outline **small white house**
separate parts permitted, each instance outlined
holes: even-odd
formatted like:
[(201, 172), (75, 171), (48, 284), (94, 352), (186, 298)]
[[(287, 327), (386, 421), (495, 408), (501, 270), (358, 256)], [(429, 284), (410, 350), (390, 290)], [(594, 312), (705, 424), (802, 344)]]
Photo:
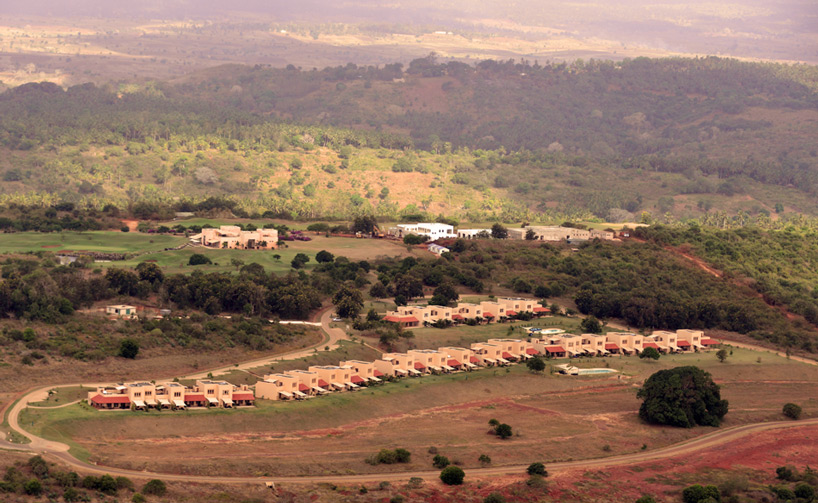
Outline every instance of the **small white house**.
[(427, 248), (431, 252), (439, 256), (445, 253), (450, 251), (451, 250), (447, 248), (440, 245), (434, 244), (429, 244)]
[(401, 238), (409, 234), (413, 234), (425, 236), (432, 242), (438, 239), (453, 238), (457, 237), (453, 226), (447, 224), (435, 223), (418, 223), (416, 224), (399, 224), (394, 228), (390, 229), (397, 237)]

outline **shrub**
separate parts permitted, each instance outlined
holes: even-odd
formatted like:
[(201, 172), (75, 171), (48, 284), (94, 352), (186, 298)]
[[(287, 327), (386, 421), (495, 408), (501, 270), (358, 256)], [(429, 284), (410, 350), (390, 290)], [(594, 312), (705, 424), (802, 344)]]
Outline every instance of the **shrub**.
[(390, 503), (403, 503), (404, 501), (404, 496), (399, 494), (394, 496), (390, 499)]
[(423, 478), (417, 477), (411, 477), (408, 481), (407, 485), (411, 488), (416, 489), (417, 489), (423, 486), (424, 482)]
[(35, 496), (39, 496), (42, 492), (43, 489), (40, 481), (36, 479), (31, 479), (26, 482), (23, 487), (25, 494)]
[(115, 479), (117, 489), (128, 489), (130, 490), (134, 488), (133, 482), (129, 478), (122, 476), (120, 476)]
[(461, 485), (463, 482), (465, 476), (465, 472), (460, 468), (456, 466), (450, 465), (443, 469), (440, 474), (440, 479), (444, 484), (449, 485)]
[(71, 503), (80, 501), (81, 497), (80, 493), (74, 487), (69, 487), (64, 490), (63, 497), (64, 501)]
[(795, 486), (794, 493), (796, 497), (803, 500), (807, 502), (811, 502), (815, 499), (816, 493), (815, 488), (810, 485), (806, 483), (800, 483)]
[(788, 403), (783, 406), (782, 412), (785, 416), (789, 418), (794, 420), (798, 420), (802, 413), (802, 409), (799, 405), (792, 403)]
[(152, 479), (144, 485), (141, 492), (144, 494), (151, 495), (162, 496), (166, 493), (167, 489), (166, 484), (161, 480), (156, 479)]
[(136, 493), (132, 496), (131, 501), (133, 503), (144, 503), (147, 501), (145, 497), (145, 496), (140, 493)]
[(778, 479), (788, 481), (795, 481), (798, 477), (797, 472), (792, 467), (788, 466), (782, 466), (776, 468), (776, 475)]
[(547, 472), (544, 464), (540, 462), (534, 462), (528, 466), (527, 471), (528, 475), (534, 475), (547, 476)]
[(403, 240), (404, 244), (409, 245), (418, 245), (422, 244), (427, 241), (427, 236), (422, 236), (410, 233), (405, 236)]
[(133, 359), (138, 355), (140, 347), (138, 342), (134, 339), (126, 338), (121, 341), (120, 346), (119, 352), (119, 356), (124, 358)]
[(655, 499), (652, 496), (648, 495), (643, 495), (643, 496), (638, 499), (637, 499), (635, 503), (657, 503)]
[(439, 454), (434, 456), (433, 461), (432, 460), (434, 468), (442, 469), (450, 465), (449, 459), (445, 456)]
[(394, 450), (398, 463), (409, 463), (410, 461), (411, 453), (407, 450), (402, 448), (398, 448)]
[(712, 485), (704, 486), (697, 484), (696, 485), (690, 486), (684, 489), (682, 495), (684, 503), (699, 503), (711, 498), (718, 502), (720, 499), (720, 494), (718, 488)]
[(505, 503), (506, 500), (502, 494), (494, 492), (490, 494), (483, 499), (483, 503)]
[(739, 492), (746, 491), (749, 487), (749, 482), (746, 476), (738, 474), (729, 477), (722, 482), (719, 487), (721, 494), (728, 496), (735, 494)]
[(117, 493), (117, 482), (111, 475), (105, 474), (100, 477), (98, 481), (98, 490), (103, 493), (112, 495)]
[(512, 427), (507, 424), (503, 423), (498, 425), (495, 429), (495, 434), (502, 439), (510, 438), (513, 434), (512, 431)]
[(541, 358), (539, 356), (535, 356), (527, 361), (526, 365), (529, 370), (533, 372), (543, 372), (546, 367), (545, 361)]
[(771, 487), (771, 491), (777, 496), (780, 501), (793, 501), (796, 497), (794, 491), (786, 487), (780, 486), (778, 487)]
[(661, 356), (659, 351), (655, 348), (651, 347), (643, 348), (643, 351), (639, 355), (639, 359), (648, 359), (658, 360)]
[(491, 459), (489, 456), (485, 454), (481, 454), (478, 459), (478, 460), (482, 465), (486, 465), (491, 464)]
[(189, 258), (188, 265), (194, 266), (198, 265), (213, 264), (210, 258), (202, 254), (194, 253)]

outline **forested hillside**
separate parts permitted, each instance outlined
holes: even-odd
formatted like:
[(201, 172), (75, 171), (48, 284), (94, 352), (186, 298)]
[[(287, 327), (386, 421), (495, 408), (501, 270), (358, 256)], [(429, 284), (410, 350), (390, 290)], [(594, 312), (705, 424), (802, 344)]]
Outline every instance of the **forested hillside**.
[(784, 214), (818, 214), (818, 151), (813, 143), (818, 131), (818, 73), (814, 67), (748, 63), (715, 58), (575, 62), (570, 65), (488, 60), (472, 66), (454, 62), (439, 64), (431, 57), (412, 61), (405, 69), (399, 64), (376, 67), (346, 66), (321, 70), (277, 69), (239, 66), (219, 67), (172, 82), (96, 87), (90, 84), (63, 89), (51, 84), (30, 84), (0, 93), (0, 171), (4, 180), (0, 197), (7, 202), (46, 204), (65, 201), (101, 207), (110, 202), (125, 207), (137, 201), (168, 202), (230, 196), (248, 213), (271, 213), (301, 218), (348, 218), (361, 213), (394, 219), (423, 212), (474, 221), (500, 219), (505, 221), (582, 219), (667, 221), (722, 213), (728, 217), (761, 218)]

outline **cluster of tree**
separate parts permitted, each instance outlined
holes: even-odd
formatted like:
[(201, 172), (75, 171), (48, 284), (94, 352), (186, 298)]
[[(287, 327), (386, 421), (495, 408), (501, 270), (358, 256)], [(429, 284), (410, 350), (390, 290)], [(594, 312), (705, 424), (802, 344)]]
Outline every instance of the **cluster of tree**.
[(373, 465), (384, 464), (409, 463), (411, 459), (411, 454), (408, 450), (401, 448), (397, 448), (395, 449), (381, 449), (378, 453), (371, 456), (366, 459), (366, 462)]
[[(676, 227), (654, 226), (636, 229), (633, 234), (663, 246), (691, 246), (694, 253), (725, 273), (752, 279), (751, 287), (763, 296), (766, 302), (772, 305), (785, 305), (791, 311), (801, 315), (811, 324), (818, 327), (818, 250), (815, 246), (818, 232), (808, 228), (799, 230), (793, 226), (783, 230), (763, 230), (753, 227), (730, 230), (720, 230), (694, 225)], [(793, 341), (782, 338), (779, 342), (788, 345), (799, 345), (799, 341)]]
[(18, 463), (8, 468), (0, 484), (0, 493), (26, 495), (37, 499), (45, 495), (53, 499), (60, 495), (63, 500), (70, 503), (74, 502), (89, 501), (93, 498), (106, 498), (131, 493), (129, 499), (134, 502), (146, 502), (144, 494), (163, 496), (166, 492), (166, 485), (161, 480), (151, 480), (144, 485), (141, 492), (135, 492), (135, 484), (126, 477), (120, 476), (115, 478), (107, 474), (100, 476), (89, 475), (81, 478), (76, 472), (54, 471), (54, 465), (50, 464), (39, 455), (31, 457), (26, 463)]

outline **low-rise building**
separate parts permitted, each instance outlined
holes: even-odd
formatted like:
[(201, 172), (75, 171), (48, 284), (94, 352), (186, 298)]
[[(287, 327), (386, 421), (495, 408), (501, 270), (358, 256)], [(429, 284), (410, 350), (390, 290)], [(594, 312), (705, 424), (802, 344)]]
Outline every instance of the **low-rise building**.
[(510, 361), (502, 357), (504, 351), (501, 345), (479, 342), (477, 343), (472, 343), (470, 347), (475, 357), (479, 360), (480, 364), (486, 366), (505, 365), (510, 363)]
[(306, 395), (311, 396), (328, 393), (329, 390), (319, 385), (320, 377), (317, 373), (306, 370), (296, 369), (298, 370), (285, 371), (284, 374), (294, 377), (298, 380), (298, 391)]
[(482, 307), (478, 304), (470, 303), (459, 303), (457, 307), (453, 310), (456, 311), (452, 314), (452, 318), (457, 321), (462, 321), (466, 319), (473, 319), (484, 320)]
[(509, 316), (515, 316), (520, 313), (526, 312), (535, 313), (544, 311), (534, 311), (538, 307), (542, 307), (537, 304), (536, 299), (516, 298), (498, 298), (497, 302), (505, 305), (506, 311)]
[(335, 391), (354, 390), (359, 386), (351, 381), (351, 369), (348, 367), (326, 365), (324, 366), (312, 366), (308, 367), (308, 371), (317, 373), (320, 379), (319, 381), (327, 384), (329, 388)]
[(450, 249), (446, 247), (436, 244), (432, 243), (427, 246), (428, 251), (432, 253), (440, 256), (444, 253), (450, 252)]
[(484, 318), (489, 317), (493, 320), (498, 320), (507, 317), (506, 308), (505, 304), (495, 301), (481, 301), (479, 305), (482, 311)]
[(593, 355), (601, 355), (608, 354), (608, 350), (605, 349), (606, 343), (606, 336), (601, 334), (593, 334), (585, 333), (580, 335), (581, 343), (581, 348), (587, 353)]
[(306, 398), (306, 394), (299, 390), (300, 379), (294, 375), (280, 373), (282, 374), (269, 374), (264, 376), (262, 381), (257, 382), (255, 386), (255, 397), (270, 400), (283, 400), (302, 399)]
[(526, 350), (530, 347), (534, 348), (526, 341), (518, 339), (489, 339), (487, 342), (501, 347), (501, 357), (510, 361), (518, 361), (526, 359), (530, 357)]
[(421, 373), (415, 367), (414, 363), (414, 358), (410, 355), (406, 353), (383, 353), (381, 360), (375, 360), (376, 368), (382, 372), (400, 377), (410, 375), (420, 375)]
[(606, 334), (606, 349), (612, 353), (617, 354), (639, 354), (643, 349), (643, 345), (644, 335), (627, 332), (610, 332)]
[(136, 317), (137, 307), (130, 305), (110, 305), (106, 307), (106, 314), (110, 316), (114, 316), (127, 319), (132, 319)]
[(470, 240), (472, 239), (491, 238), (491, 233), (490, 229), (457, 229), (457, 236), (458, 238)]
[(657, 348), (660, 352), (669, 353), (677, 352), (680, 350), (677, 344), (677, 338), (675, 333), (667, 331), (655, 331), (650, 335), (645, 338), (645, 342), (651, 342), (656, 344)]
[(367, 382), (380, 382), (383, 374), (377, 370), (374, 362), (370, 362), (355, 360), (347, 360), (340, 362), (340, 367), (349, 367), (351, 374), (351, 381), (355, 384), (363, 384)]
[(442, 347), (438, 350), (447, 353), (447, 365), (458, 370), (469, 370), (477, 367), (479, 361), (470, 349), (459, 347)]
[[(680, 329), (676, 331), (677, 341), (677, 345), (684, 350), (695, 351), (705, 348), (705, 346), (702, 341), (704, 340), (704, 335), (703, 331), (699, 330)], [(682, 345), (684, 341), (689, 345)]]
[(441, 372), (450, 372), (456, 369), (448, 365), (448, 354), (440, 350), (424, 349), (413, 349), (406, 352), (414, 359), (415, 369), (422, 373)]
[(201, 233), (191, 237), (191, 241), (197, 241), (204, 246), (221, 249), (276, 249), (278, 245), (278, 231), (275, 229), (260, 229), (249, 231), (243, 231), (240, 227), (227, 225), (217, 228), (204, 228)]
[(427, 237), (428, 241), (434, 241), (440, 239), (454, 238), (457, 236), (452, 225), (437, 223), (417, 223), (415, 224), (400, 224), (388, 230), (388, 233), (398, 238), (402, 238), (409, 234), (413, 234)]

